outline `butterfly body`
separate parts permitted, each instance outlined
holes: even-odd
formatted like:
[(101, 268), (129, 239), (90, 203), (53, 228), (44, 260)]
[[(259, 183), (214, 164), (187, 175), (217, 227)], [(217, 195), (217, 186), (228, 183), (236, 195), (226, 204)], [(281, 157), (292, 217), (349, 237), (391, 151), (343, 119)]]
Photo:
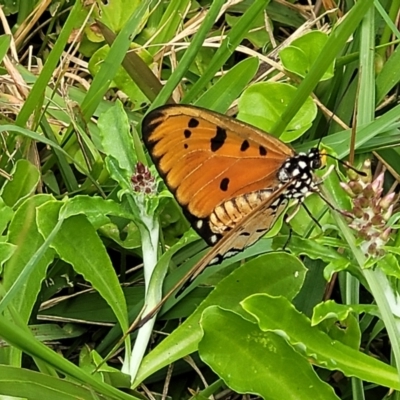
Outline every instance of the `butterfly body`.
[(173, 193), (193, 227), (208, 244), (216, 247), (212, 258), (207, 262), (214, 262), (237, 253), (253, 243), (271, 229), (277, 218), (285, 209), (289, 200), (293, 199), (300, 204), (307, 195), (317, 190), (318, 182), (314, 175), (314, 171), (322, 167), (322, 159), (319, 150), (315, 148), (306, 153), (296, 154), (293, 149), (278, 139), (252, 126), (229, 117), (208, 110), (186, 105), (167, 105), (154, 110), (145, 117), (142, 124), (143, 139), (158, 170), (168, 187)]

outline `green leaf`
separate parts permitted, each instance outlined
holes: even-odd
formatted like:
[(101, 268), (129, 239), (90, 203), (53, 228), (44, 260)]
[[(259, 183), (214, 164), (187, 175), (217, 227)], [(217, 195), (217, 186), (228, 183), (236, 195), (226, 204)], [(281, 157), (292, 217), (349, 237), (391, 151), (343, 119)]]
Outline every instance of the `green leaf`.
[[(261, 13), (254, 18), (253, 22), (250, 26), (248, 32), (245, 37), (247, 39), (257, 48), (266, 48), (270, 43), (270, 37), (265, 27), (266, 26), (265, 15)], [(240, 19), (240, 17), (231, 16), (227, 12), (225, 16), (227, 22), (229, 26), (233, 27)]]
[(198, 343), (202, 334), (199, 325), (201, 315), (206, 308), (212, 305), (218, 305), (222, 307), (232, 309), (238, 312), (242, 312), (239, 302), (251, 294), (257, 293), (284, 294), (291, 300), (298, 293), (304, 280), (305, 268), (298, 259), (286, 253), (269, 253), (248, 262), (236, 270), (219, 283), (213, 292), (205, 299), (191, 316), (143, 359), (135, 384), (142, 382), (145, 378), (167, 365), (197, 350)]
[[(121, 65), (117, 70), (109, 87), (116, 87), (120, 90), (124, 92), (129, 98), (133, 105), (132, 109), (137, 109), (142, 107), (142, 105), (148, 103), (148, 98), (142, 91), (129, 75), (125, 68)], [(110, 48), (108, 45), (106, 45), (95, 51), (90, 60), (88, 66), (89, 70), (93, 76), (96, 76), (108, 54), (109, 54)], [(135, 47), (138, 47), (131, 44), (131, 51), (135, 51)], [(118, 99), (116, 103), (120, 102)]]
[(385, 256), (377, 261), (377, 266), (388, 276), (392, 276), (398, 279), (400, 278), (400, 267), (398, 261), (398, 259), (392, 254), (386, 254)]
[[(128, 211), (127, 208), (111, 199), (106, 200), (100, 197), (79, 196), (75, 196), (63, 205), (60, 214), (64, 219), (74, 215), (82, 214), (86, 216), (95, 229), (100, 231), (102, 236), (110, 238), (124, 248), (129, 249), (139, 248), (141, 244), (141, 237), (137, 226), (134, 222), (130, 222), (136, 217)], [(120, 217), (114, 220), (108, 216)]]
[(237, 392), (257, 394), (265, 399), (316, 399), (325, 400), (338, 399), (333, 390), (329, 385), (321, 381), (314, 371), (310, 363), (287, 344), (283, 338), (270, 332), (262, 332), (257, 325), (244, 319), (232, 311), (213, 306), (205, 309), (200, 323), (205, 334), (199, 344), (199, 354), (203, 361), (210, 366), (215, 373), (222, 378), (229, 387)]
[(11, 35), (1, 35), (0, 38), (0, 62), (2, 62), (5, 55), (6, 55), (9, 48), (11, 39)]
[(39, 170), (27, 160), (21, 159), (16, 162), (16, 163), (11, 174), (12, 176), (12, 180), (6, 181), (1, 191), (1, 195), (5, 204), (10, 207), (15, 208), (26, 198), (34, 193), (40, 178)]
[(98, 126), (100, 131), (99, 134), (101, 139), (103, 150), (108, 156), (113, 156), (115, 160), (118, 160), (119, 167), (132, 174), (136, 160), (134, 149), (132, 136), (130, 135), (129, 122), (126, 114), (120, 101), (117, 101), (115, 105), (101, 115), (99, 119)]
[(113, 43), (107, 56), (103, 62), (101, 68), (94, 78), (86, 95), (81, 104), (82, 112), (85, 119), (89, 119), (95, 111), (102, 100), (104, 95), (108, 89), (111, 81), (117, 72), (122, 62), (127, 51), (132, 43), (132, 39), (140, 30), (143, 19), (148, 10), (150, 4), (150, 0), (144, 0), (139, 3), (140, 4), (130, 16)]
[(94, 400), (92, 389), (84, 386), (80, 383), (71, 382), (67, 380), (33, 371), (4, 365), (0, 365), (0, 394), (3, 396), (9, 396), (21, 398), (28, 398), (32, 400), (54, 399), (61, 400), (70, 400), (81, 399)]
[[(285, 69), (303, 78), (308, 74), (311, 67), (320, 54), (328, 39), (328, 35), (319, 31), (313, 31), (307, 33), (303, 36), (291, 42), (289, 46), (282, 49), (279, 53), (282, 63)], [(334, 62), (332, 62), (327, 68), (320, 80), (323, 81), (332, 78), (334, 74)]]
[(333, 318), (340, 321), (344, 320), (352, 313), (359, 315), (363, 313), (367, 313), (372, 315), (376, 317), (380, 317), (379, 310), (376, 305), (357, 304), (351, 305), (338, 304), (332, 300), (328, 300), (317, 305), (314, 309), (313, 315), (311, 321), (312, 326), (317, 325), (326, 319)]
[(4, 263), (10, 259), (14, 253), (17, 247), (18, 246), (13, 245), (9, 243), (0, 243), (0, 273), (2, 272), (3, 268), (2, 268)]
[(204, 93), (194, 104), (199, 107), (204, 107), (208, 109), (222, 113), (226, 112), (228, 108), (237, 98), (254, 77), (258, 69), (259, 63), (257, 58), (247, 58), (234, 66)]
[[(140, 400), (135, 396), (127, 394), (105, 383), (100, 381), (63, 357), (42, 343), (36, 340), (31, 334), (26, 332), (26, 329), (23, 329), (11, 323), (10, 320), (0, 314), (0, 336), (11, 345), (40, 360), (45, 361), (46, 364), (51, 366), (66, 375), (73, 378), (79, 382), (79, 387), (84, 388), (86, 384), (89, 387), (90, 397), (87, 398), (92, 400), (95, 395), (94, 390), (112, 399), (127, 400)], [(34, 379), (36, 382), (43, 383), (39, 373), (30, 371), (30, 379)], [(18, 372), (17, 383), (23, 376), (23, 369), (18, 368)], [(9, 390), (16, 390), (18, 386), (15, 381), (12, 381), (12, 387), (8, 385)], [(6, 374), (6, 370), (1, 370), (0, 379)], [(3, 381), (0, 380), (0, 388), (6, 388)], [(34, 398), (28, 394), (23, 394), (23, 397)], [(48, 373), (44, 375), (45, 381), (49, 377)], [(75, 391), (73, 387), (69, 387), (73, 394)], [(44, 399), (42, 391), (41, 396), (37, 399)], [(35, 386), (29, 385), (30, 391)], [(67, 382), (64, 378), (62, 382)], [(2, 366), (0, 368), (7, 368)]]
[(63, 23), (56, 37), (56, 41), (52, 47), (51, 51), (46, 59), (46, 62), (37, 79), (34, 85), (30, 91), (27, 98), (18, 114), (16, 121), (16, 124), (21, 127), (25, 126), (28, 120), (38, 105), (40, 106), (43, 104), (44, 92), (58, 64), (67, 44), (72, 32), (76, 27), (75, 25), (77, 20), (82, 13), (83, 3), (79, 2), (75, 2), (65, 21)]
[(373, 0), (366, 0), (355, 3), (355, 6), (346, 14), (346, 18), (333, 30), (327, 42), (310, 69), (310, 73), (307, 75), (298, 88), (296, 95), (292, 100), (271, 131), (277, 136), (282, 133), (315, 88), (326, 71), (337, 56), (343, 49), (348, 39), (357, 27), (365, 14), (373, 4)]
[(8, 243), (16, 246), (15, 250), (11, 258), (7, 262), (3, 277), (3, 283), (5, 290), (8, 290), (16, 283), (17, 279), (24, 270), (28, 275), (18, 283), (16, 290), (17, 296), (12, 299), (11, 303), (18, 312), (23, 321), (28, 322), (29, 318), (41, 287), (41, 285), (46, 276), (46, 269), (54, 257), (54, 250), (48, 249), (31, 267), (31, 271), (25, 271), (26, 267), (40, 247), (44, 242), (42, 235), (39, 233), (36, 221), (36, 211), (39, 206), (53, 199), (52, 195), (36, 195), (28, 199), (18, 208), (13, 217), (8, 230)]
[[(185, 74), (190, 68), (194, 61), (199, 58), (204, 51), (203, 44), (219, 15), (222, 7), (226, 3), (222, 0), (214, 0), (211, 4), (200, 27), (197, 30), (182, 58), (157, 97), (149, 109), (153, 109), (167, 102), (173, 102), (172, 96), (173, 92), (182, 80)], [(164, 37), (159, 43), (166, 43), (175, 36), (176, 32), (170, 30), (174, 25), (182, 16), (177, 17), (171, 15), (172, 19), (165, 19), (170, 12), (173, 13), (184, 14), (178, 9), (185, 6), (188, 0), (180, 1), (171, 0), (166, 11), (161, 18), (161, 22), (157, 28), (158, 34), (155, 39), (156, 42)], [(155, 51), (154, 45), (150, 50)], [(168, 35), (168, 39), (164, 38)], [(212, 79), (211, 75), (208, 79)]]
[(12, 209), (12, 208), (5, 204), (4, 200), (0, 197), (0, 234), (2, 234), (8, 225), (12, 218), (14, 213)]
[(82, 195), (80, 196), (76, 196), (64, 203), (63, 207), (61, 209), (60, 214), (63, 219), (66, 219), (72, 216), (81, 214), (86, 216), (96, 230), (106, 224), (110, 223), (109, 215), (120, 217), (129, 220), (134, 216), (118, 203), (111, 199), (104, 199), (100, 197), (91, 197)]
[(400, 81), (400, 72), (398, 67), (400, 60), (400, 46), (397, 46), (391, 54), (388, 60), (384, 64), (382, 69), (376, 79), (376, 93), (377, 105), (381, 102), (392, 88)]
[(111, 29), (115, 32), (119, 32), (125, 24), (129, 18), (134, 12), (140, 4), (140, 0), (110, 0), (105, 3), (99, 3), (98, 18)]
[[(282, 83), (273, 83), (269, 82), (255, 84), (250, 87), (244, 92), (239, 100), (239, 108), (238, 119), (249, 123), (267, 132), (271, 132), (272, 128), (280, 118), (280, 116), (294, 96), (297, 89), (290, 85)], [(290, 142), (301, 136), (311, 125), (317, 113), (317, 108), (311, 98), (308, 98), (282, 134), (279, 138), (285, 142)]]
[(247, 33), (255, 17), (262, 12), (262, 11), (270, 0), (255, 0), (246, 11), (237, 23), (231, 30), (218, 48), (213, 58), (209, 64), (207, 69), (196, 82), (190, 90), (183, 98), (183, 103), (189, 103), (193, 101), (200, 92), (213, 78), (215, 74), (225, 63), (227, 59), (231, 56), (233, 52), (243, 39)]
[[(124, 296), (114, 269), (102, 241), (98, 236), (94, 228), (84, 215), (77, 215), (64, 220), (60, 229), (56, 235), (51, 245), (56, 251), (61, 259), (72, 265), (75, 271), (83, 275), (86, 280), (90, 282), (93, 286), (107, 302), (114, 312), (123, 330), (126, 330), (128, 325), (126, 304)], [(60, 202), (49, 202), (38, 208), (38, 223), (39, 229), (45, 238), (48, 236), (57, 224), (59, 217), (59, 210), (62, 205)]]
[(331, 279), (334, 274), (345, 270), (349, 267), (350, 263), (349, 259), (343, 258), (342, 259), (334, 260), (328, 263), (324, 269), (324, 277), (326, 281), (330, 282)]
[(260, 294), (249, 297), (242, 302), (243, 308), (258, 320), (258, 323), (263, 332), (272, 331), (283, 337), (299, 352), (308, 358), (312, 358), (313, 363), (330, 370), (338, 370), (350, 377), (356, 377), (366, 381), (398, 390), (400, 386), (396, 369), (363, 353), (332, 339), (332, 338), (317, 327), (312, 327), (308, 318), (300, 313), (283, 297), (273, 297), (264, 294)]

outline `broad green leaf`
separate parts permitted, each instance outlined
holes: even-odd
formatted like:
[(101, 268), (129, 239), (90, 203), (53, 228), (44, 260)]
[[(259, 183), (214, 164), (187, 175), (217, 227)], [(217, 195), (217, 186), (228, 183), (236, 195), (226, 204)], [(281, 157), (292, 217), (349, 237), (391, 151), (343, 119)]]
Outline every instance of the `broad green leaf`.
[[(46, 276), (46, 271), (48, 266), (54, 258), (54, 251), (48, 248), (42, 256), (34, 263), (30, 265), (30, 270), (26, 269), (34, 255), (43, 244), (44, 240), (38, 229), (36, 221), (36, 210), (40, 205), (54, 198), (49, 195), (35, 195), (22, 203), (15, 213), (9, 227), (8, 234), (8, 243), (15, 246), (15, 251), (5, 265), (2, 282), (5, 290), (8, 291), (13, 288), (15, 295), (9, 300), (14, 309), (17, 311), (23, 322), (28, 322), (40, 291), (42, 283)], [(21, 354), (18, 349), (13, 348), (10, 353), (10, 364), (19, 365)], [(21, 279), (20, 277), (24, 272), (25, 276)]]
[(103, 150), (108, 156), (113, 156), (123, 170), (133, 173), (134, 167), (136, 161), (132, 137), (129, 131), (129, 124), (127, 116), (120, 101), (117, 101), (114, 106), (100, 116), (98, 124), (99, 127)]
[(25, 369), (8, 366), (0, 365), (0, 395), (5, 396), (9, 396), (21, 398), (27, 398), (33, 400), (53, 399), (62, 400), (74, 400), (78, 399), (85, 400), (94, 400), (92, 389), (84, 386), (80, 383), (73, 382), (60, 378)]
[[(319, 238), (313, 238), (307, 239), (296, 236), (292, 236), (288, 244), (290, 248), (291, 252), (297, 255), (306, 255), (312, 259), (321, 259), (327, 262), (334, 262), (342, 260), (348, 260), (344, 256), (340, 254), (334, 249), (328, 247), (323, 244), (319, 243), (320, 242)], [(278, 237), (274, 238), (274, 248), (282, 248), (287, 241), (287, 237), (283, 236)]]
[(363, 380), (398, 390), (400, 389), (400, 382), (395, 368), (342, 343), (334, 340), (328, 335), (317, 327), (312, 327), (309, 319), (300, 313), (283, 297), (273, 297), (264, 294), (260, 294), (249, 297), (242, 302), (243, 308), (258, 320), (258, 324), (263, 332), (271, 331), (284, 338), (300, 353), (306, 357), (312, 359), (315, 364), (330, 370), (339, 370), (349, 377), (356, 377)]
[(4, 203), (10, 207), (15, 208), (26, 198), (34, 193), (40, 178), (39, 170), (27, 160), (21, 159), (16, 162), (16, 163), (11, 173), (12, 177), (12, 180), (6, 182), (2, 188), (0, 194), (4, 201)]
[[(114, 312), (124, 331), (127, 327), (127, 312), (125, 299), (114, 269), (103, 243), (97, 234), (91, 223), (82, 215), (77, 215), (64, 220), (51, 245), (58, 254), (61, 259), (72, 265), (75, 271), (83, 275), (86, 280), (90, 282), (93, 286), (107, 302)], [(57, 202), (49, 202), (38, 208), (38, 224), (40, 232), (46, 237), (50, 234), (55, 227), (59, 219), (59, 210), (63, 203)]]
[(329, 282), (334, 274), (336, 273), (347, 269), (350, 263), (350, 261), (344, 258), (336, 260), (333, 260), (328, 263), (324, 269), (324, 278)]
[(76, 215), (82, 214), (86, 216), (96, 230), (105, 224), (110, 223), (109, 215), (124, 218), (129, 220), (134, 217), (130, 213), (118, 203), (111, 199), (106, 199), (99, 197), (82, 196), (76, 196), (64, 203), (63, 207), (61, 209), (60, 214), (63, 219)]
[[(283, 65), (285, 69), (303, 78), (308, 74), (311, 67), (328, 40), (328, 35), (319, 31), (313, 31), (307, 33), (303, 36), (291, 42), (291, 44), (280, 51), (279, 54)], [(334, 61), (328, 67), (321, 78), (321, 81), (332, 78), (334, 73)]]
[[(267, 132), (271, 132), (272, 127), (276, 124), (285, 109), (294, 96), (297, 89), (289, 84), (267, 82), (269, 83), (257, 83), (245, 90), (239, 100), (239, 108), (238, 119), (251, 124)], [(317, 108), (311, 98), (308, 98), (295, 116), (290, 122), (280, 137), (281, 141), (288, 142), (293, 141), (302, 135), (309, 128), (317, 114)]]
[(334, 340), (342, 343), (345, 345), (357, 350), (360, 348), (361, 340), (361, 332), (358, 318), (353, 314), (349, 314), (347, 318), (339, 322), (332, 319), (328, 320), (321, 324), (321, 326), (326, 333)]
[(132, 14), (138, 7), (140, 0), (110, 0), (105, 3), (99, 3), (99, 7), (98, 16), (99, 20), (105, 24), (111, 29), (115, 32), (118, 33), (127, 21)]
[(298, 293), (304, 280), (305, 268), (298, 259), (286, 253), (269, 253), (248, 262), (236, 270), (219, 283), (213, 292), (202, 302), (194, 313), (181, 325), (144, 358), (135, 383), (139, 383), (156, 371), (169, 364), (197, 350), (198, 343), (202, 335), (199, 323), (202, 312), (211, 305), (218, 305), (244, 314), (238, 303), (248, 296), (255, 293), (267, 293), (276, 295), (281, 294), (291, 300)]
[(199, 353), (201, 358), (235, 392), (256, 394), (265, 399), (313, 399), (328, 400), (339, 399), (334, 393), (333, 388), (320, 380), (308, 360), (300, 355), (286, 343), (284, 338), (269, 332), (262, 332), (256, 324), (252, 323), (233, 312), (212, 305), (204, 311), (201, 321), (201, 326), (205, 334), (199, 344)]
[(372, 315), (376, 317), (380, 317), (379, 311), (376, 305), (364, 304), (356, 304), (352, 305), (338, 304), (332, 300), (328, 300), (317, 305), (314, 309), (313, 315), (310, 323), (314, 326), (329, 318), (333, 318), (337, 320), (341, 321), (346, 319), (350, 313), (354, 313), (358, 315), (363, 313), (367, 313)]

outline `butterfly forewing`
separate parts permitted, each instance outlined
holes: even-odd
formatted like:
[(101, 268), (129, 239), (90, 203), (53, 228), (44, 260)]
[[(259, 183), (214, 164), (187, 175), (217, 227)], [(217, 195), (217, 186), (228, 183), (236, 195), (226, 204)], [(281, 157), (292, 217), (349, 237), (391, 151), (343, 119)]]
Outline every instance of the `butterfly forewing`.
[[(224, 216), (233, 216), (229, 230), (249, 212), (279, 187), (280, 182), (277, 177), (277, 172), (285, 160), (293, 156), (293, 150), (278, 139), (254, 127), (231, 118), (199, 108), (182, 105), (174, 105), (161, 107), (149, 113), (144, 119), (142, 132), (144, 141), (158, 170), (168, 187), (173, 193), (193, 226), (205, 240), (211, 244), (216, 243), (216, 238), (210, 239), (212, 234), (206, 225), (212, 213), (216, 219), (216, 208), (221, 205), (227, 205), (229, 213)], [(244, 196), (259, 192), (263, 193), (253, 207), (249, 207), (246, 214), (246, 206), (238, 207), (230, 200), (235, 199), (243, 200)]]

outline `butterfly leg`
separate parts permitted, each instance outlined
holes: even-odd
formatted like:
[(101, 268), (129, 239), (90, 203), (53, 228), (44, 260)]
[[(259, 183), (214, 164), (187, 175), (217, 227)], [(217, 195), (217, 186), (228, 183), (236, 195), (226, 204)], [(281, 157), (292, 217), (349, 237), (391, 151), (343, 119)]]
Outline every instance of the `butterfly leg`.
[(324, 197), (320, 191), (315, 191), (324, 202), (333, 210), (346, 217), (355, 218), (350, 213), (345, 210), (337, 209), (339, 208), (335, 207), (325, 196)]
[(282, 247), (282, 251), (286, 251), (286, 247), (287, 247), (291, 239), (293, 231), (291, 227), (289, 225), (289, 232), (288, 237), (283, 246)]
[(318, 220), (313, 216), (311, 212), (308, 208), (304, 203), (301, 203), (301, 204), (308, 215), (317, 226), (322, 230), (322, 227)]
[[(302, 200), (299, 200), (295, 208), (292, 213), (285, 218), (285, 223), (289, 224), (290, 220), (296, 215), (300, 208), (301, 207), (303, 207), (313, 222), (322, 230), (322, 227), (319, 222), (312, 214), (308, 208), (304, 203), (303, 200), (305, 199), (300, 199)], [(288, 238), (282, 248), (283, 251), (285, 251), (286, 247), (288, 244), (292, 235), (293, 230), (289, 227), (290, 228)]]
[(293, 231), (289, 224), (290, 220), (294, 217), (300, 208), (302, 202), (300, 201), (298, 201), (295, 208), (292, 213), (289, 214), (285, 219), (285, 223), (288, 224), (289, 228), (289, 232), (288, 237), (283, 246), (282, 247), (282, 251), (286, 251), (286, 248), (292, 236)]

